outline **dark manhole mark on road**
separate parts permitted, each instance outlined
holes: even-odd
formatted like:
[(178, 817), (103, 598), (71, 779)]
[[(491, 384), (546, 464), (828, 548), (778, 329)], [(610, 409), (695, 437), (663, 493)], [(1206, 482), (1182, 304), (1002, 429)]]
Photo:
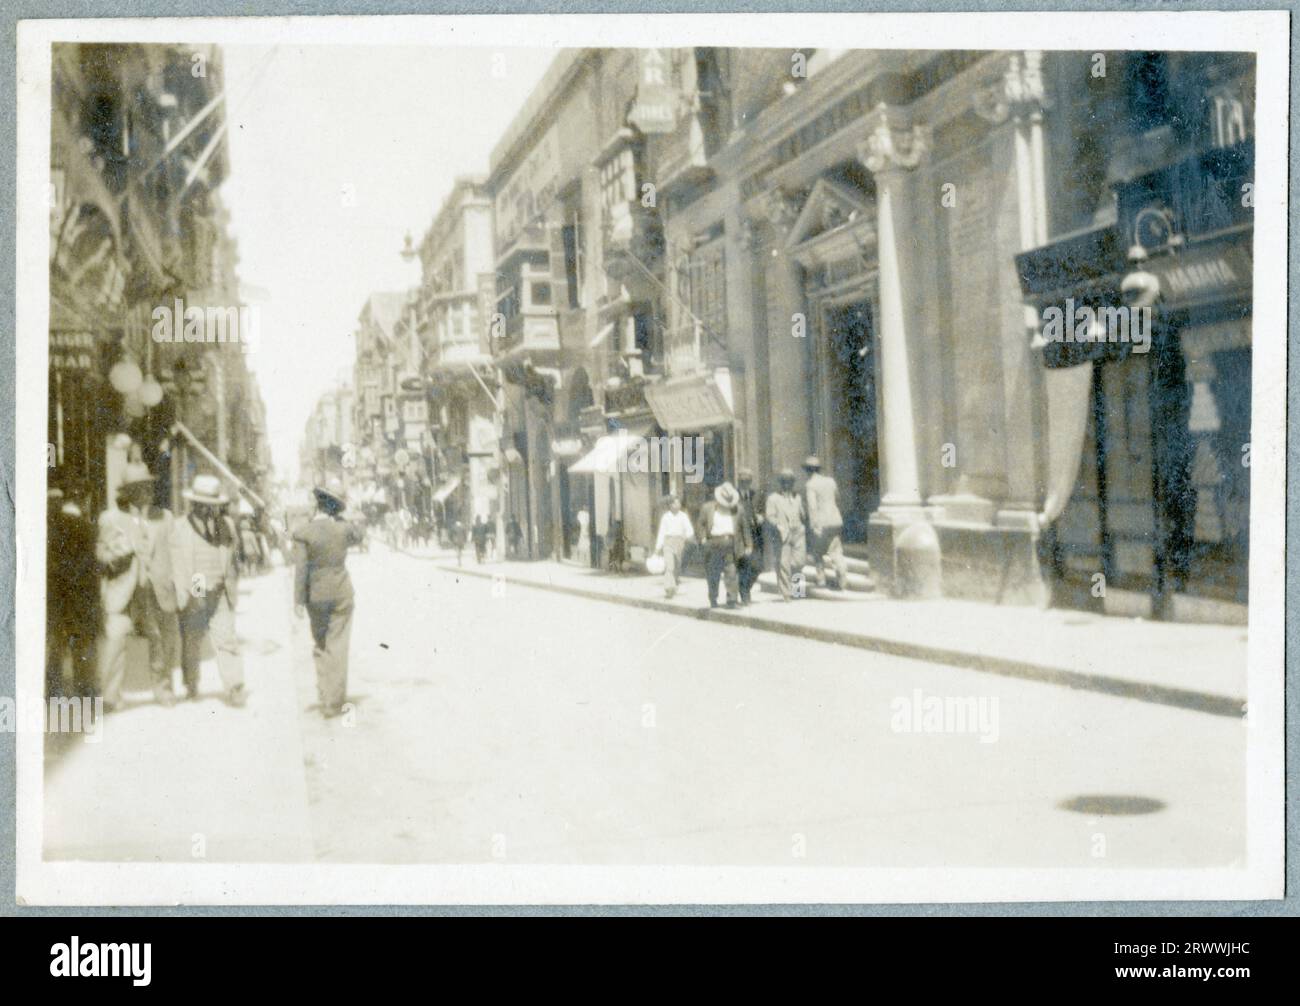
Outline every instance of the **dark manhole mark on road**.
[(1110, 816), (1151, 814), (1164, 809), (1166, 805), (1163, 801), (1148, 797), (1111, 794), (1089, 794), (1072, 797), (1063, 801), (1057, 806), (1061, 809), (1084, 814)]
[(380, 647), (386, 650), (390, 648), (388, 644), (380, 642)]

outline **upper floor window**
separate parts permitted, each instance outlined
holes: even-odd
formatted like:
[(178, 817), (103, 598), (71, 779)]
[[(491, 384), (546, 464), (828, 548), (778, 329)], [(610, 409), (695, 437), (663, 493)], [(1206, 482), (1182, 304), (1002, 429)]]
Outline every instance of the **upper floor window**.
[(633, 201), (636, 197), (637, 185), (635, 156), (632, 147), (624, 147), (600, 167), (602, 204), (607, 216), (615, 205)]

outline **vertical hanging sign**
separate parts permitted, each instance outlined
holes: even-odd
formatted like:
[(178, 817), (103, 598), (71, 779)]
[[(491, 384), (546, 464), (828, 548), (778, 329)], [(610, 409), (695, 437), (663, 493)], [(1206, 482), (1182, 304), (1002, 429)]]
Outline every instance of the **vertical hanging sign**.
[(675, 128), (678, 95), (671, 82), (671, 65), (666, 50), (653, 48), (639, 51), (640, 69), (636, 99), (628, 121), (644, 134), (658, 134), (670, 132)]

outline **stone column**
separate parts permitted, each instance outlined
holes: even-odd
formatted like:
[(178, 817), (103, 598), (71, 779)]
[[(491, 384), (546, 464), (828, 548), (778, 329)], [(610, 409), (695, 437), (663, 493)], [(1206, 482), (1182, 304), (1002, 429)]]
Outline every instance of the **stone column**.
[(909, 286), (913, 279), (909, 269), (909, 253), (899, 237), (910, 229), (911, 209), (906, 193), (908, 172), (919, 164), (930, 143), (925, 127), (905, 125), (896, 112), (882, 105), (872, 115), (869, 137), (859, 147), (859, 157), (875, 177), (879, 290), (879, 316), (876, 323), (881, 363), (882, 499), (879, 515), (894, 523), (906, 523), (921, 517), (921, 494), (909, 340), (916, 337), (916, 313)]
[(735, 443), (737, 467), (762, 468), (762, 446), (759, 439), (768, 423), (766, 404), (766, 387), (759, 384), (763, 376), (759, 364), (759, 328), (755, 321), (752, 230), (742, 212), (739, 194), (733, 190), (724, 219), (725, 250), (724, 255), (727, 320), (728, 362), (732, 372), (733, 388), (739, 379), (741, 394), (735, 394), (736, 417), (739, 428)]
[[(1014, 189), (1011, 203), (1015, 221), (1000, 237), (1008, 245), (1015, 241), (1017, 252), (1040, 246), (1047, 241), (1047, 222), (1042, 118), (1047, 102), (1041, 69), (1042, 52), (1030, 51), (1008, 53), (1000, 79), (973, 94), (974, 111), (1001, 131), (996, 148)], [(1006, 440), (1007, 495), (998, 512), (999, 525), (1033, 530), (1044, 476), (1040, 441), (1045, 440), (1035, 401), (1042, 393), (1041, 361), (1030, 349), (1024, 325), (1024, 308), (1014, 266), (1008, 261), (1000, 270), (1003, 369)]]
[(761, 309), (765, 321), (766, 391), (768, 402), (768, 462), (774, 470), (787, 465), (796, 468), (801, 460), (815, 448), (818, 404), (808, 335), (797, 339), (793, 333), (794, 314), (806, 314), (802, 272), (785, 247), (789, 231), (799, 213), (798, 203), (787, 193), (776, 187), (762, 195), (759, 209), (766, 221), (761, 242), (751, 226), (751, 238), (761, 263), (764, 300)]

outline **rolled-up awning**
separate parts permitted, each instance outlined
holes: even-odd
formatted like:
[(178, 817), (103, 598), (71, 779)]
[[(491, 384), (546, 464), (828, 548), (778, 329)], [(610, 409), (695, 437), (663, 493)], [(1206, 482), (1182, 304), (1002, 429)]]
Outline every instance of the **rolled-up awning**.
[(449, 496), (461, 485), (461, 477), (455, 477), (445, 483), (433, 494), (433, 500), (439, 503), (444, 503)]
[(195, 436), (179, 419), (173, 423), (173, 432), (180, 432), (193, 447), (199, 453), (216, 469), (222, 477), (232, 482), (251, 500), (260, 508), (266, 508), (266, 502)]

